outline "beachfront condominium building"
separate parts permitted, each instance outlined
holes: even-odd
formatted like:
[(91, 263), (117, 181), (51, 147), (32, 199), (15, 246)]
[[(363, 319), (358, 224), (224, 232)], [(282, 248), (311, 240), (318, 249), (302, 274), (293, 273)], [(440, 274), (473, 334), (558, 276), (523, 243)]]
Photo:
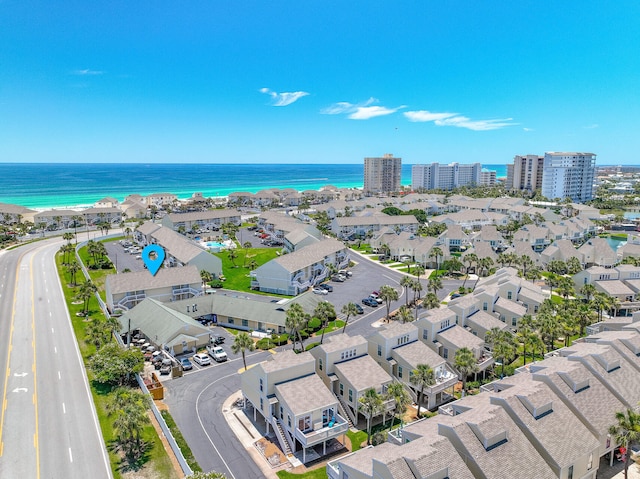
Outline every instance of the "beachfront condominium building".
[(478, 183), (482, 186), (495, 186), (496, 184), (496, 176), (497, 172), (495, 170), (491, 170), (481, 169), (480, 183)]
[(543, 167), (544, 157), (536, 155), (515, 155), (513, 164), (507, 165), (507, 173), (506, 188), (512, 190), (527, 190), (533, 192), (542, 188)]
[(448, 165), (436, 163), (425, 165), (413, 165), (412, 170), (412, 190), (419, 190), (421, 189), (428, 190), (438, 189), (449, 190), (462, 186), (473, 185), (480, 185), (482, 178), (482, 168), (480, 163), (466, 164), (452, 163)]
[(546, 152), (544, 158), (542, 185), (542, 195), (551, 199), (558, 198), (563, 199), (569, 197), (573, 202), (582, 203), (592, 199), (595, 168), (596, 155), (592, 153), (560, 152)]
[(401, 185), (401, 158), (397, 158), (390, 154), (386, 154), (382, 157), (373, 157), (364, 159), (364, 190), (365, 194), (369, 194), (390, 193), (400, 191)]

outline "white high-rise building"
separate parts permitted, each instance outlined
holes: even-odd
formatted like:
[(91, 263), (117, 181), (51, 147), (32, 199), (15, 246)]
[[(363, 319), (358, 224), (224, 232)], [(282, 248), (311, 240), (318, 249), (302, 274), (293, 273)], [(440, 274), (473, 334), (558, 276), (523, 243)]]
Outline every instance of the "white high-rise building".
[(544, 158), (542, 185), (542, 195), (551, 199), (558, 198), (563, 199), (569, 197), (574, 202), (583, 203), (593, 198), (593, 189), (596, 155), (592, 153), (560, 152), (546, 152)]
[(364, 190), (365, 194), (391, 193), (400, 191), (401, 187), (401, 158), (397, 158), (390, 154), (386, 154), (382, 157), (364, 158)]
[(424, 189), (428, 190), (437, 189), (450, 190), (461, 186), (472, 185), (480, 185), (482, 178), (482, 168), (480, 163), (466, 164), (452, 163), (448, 165), (436, 163), (425, 165), (412, 165), (412, 190)]

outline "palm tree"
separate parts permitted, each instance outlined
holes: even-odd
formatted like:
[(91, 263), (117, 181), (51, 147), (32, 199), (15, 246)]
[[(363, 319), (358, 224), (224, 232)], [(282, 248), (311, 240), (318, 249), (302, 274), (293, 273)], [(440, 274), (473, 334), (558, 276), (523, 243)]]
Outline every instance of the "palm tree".
[(354, 315), (358, 314), (358, 310), (356, 304), (352, 302), (350, 302), (342, 306), (341, 313), (346, 316), (345, 317), (345, 322), (342, 333), (345, 333), (346, 327), (351, 316), (356, 316)]
[(418, 389), (417, 396), (417, 400), (418, 408), (417, 413), (418, 419), (420, 416), (420, 410), (424, 389), (435, 384), (435, 379), (433, 369), (427, 364), (418, 364), (416, 368), (410, 373), (410, 383)]
[(257, 267), (257, 263), (255, 259), (252, 259), (249, 263), (249, 265), (248, 266), (251, 271), (255, 269)]
[(89, 304), (91, 298), (97, 290), (97, 287), (93, 284), (91, 280), (87, 280), (81, 285), (80, 290), (78, 295), (81, 300), (83, 300), (83, 311), (85, 314), (88, 312)]
[(596, 292), (596, 287), (592, 284), (584, 284), (580, 290), (580, 294), (585, 298), (587, 302), (589, 302)]
[(429, 254), (429, 258), (434, 257), (435, 257), (436, 265), (436, 276), (438, 276), (439, 264), (439, 257), (443, 257), (443, 253), (442, 249), (438, 247), (433, 247), (435, 248), (432, 248)]
[(412, 322), (414, 319), (413, 315), (410, 308), (406, 305), (402, 305), (399, 309), (398, 313), (398, 317), (404, 325), (405, 322)]
[(73, 233), (67, 232), (65, 232), (62, 236), (63, 240), (67, 241), (67, 242), (69, 245), (74, 238), (74, 237)]
[(312, 314), (320, 320), (322, 325), (322, 331), (320, 344), (323, 344), (324, 335), (327, 328), (329, 319), (331, 318), (335, 318), (336, 316), (335, 310), (333, 304), (327, 301), (320, 301), (316, 306)]
[(403, 276), (400, 282), (400, 286), (404, 288), (405, 294), (405, 303), (407, 306), (409, 302), (408, 291), (408, 290), (411, 285), (413, 281), (413, 279), (409, 276)]
[(66, 268), (70, 275), (71, 283), (71, 285), (76, 286), (76, 276), (77, 272), (81, 269), (77, 261), (73, 261), (68, 264)]
[(420, 276), (424, 274), (425, 272), (425, 267), (420, 264), (418, 264), (414, 266), (413, 274), (416, 276), (418, 282), (419, 280), (420, 282)]
[(463, 384), (462, 395), (465, 396), (467, 391), (466, 386), (467, 382), (467, 378), (470, 374), (474, 374), (478, 372), (478, 366), (476, 358), (472, 351), (466, 347), (462, 347), (456, 351), (454, 362), (454, 365), (460, 374)]
[(537, 315), (538, 330), (543, 341), (547, 347), (547, 352), (553, 351), (555, 340), (559, 336), (561, 327), (557, 317), (551, 313), (547, 312), (544, 312)]
[(303, 351), (303, 341), (299, 331), (303, 329), (306, 322), (306, 314), (300, 303), (293, 303), (286, 312), (285, 326), (290, 330), (293, 337), (293, 349), (296, 350), (296, 339), (298, 338), (300, 342), (300, 347)]
[(432, 276), (434, 277), (429, 278), (428, 282), (427, 289), (432, 291), (435, 294), (437, 294), (437, 290), (442, 289), (442, 282), (441, 278), (437, 276)]
[(359, 410), (367, 417), (367, 444), (371, 445), (371, 421), (373, 417), (378, 415), (382, 412), (383, 404), (382, 397), (372, 388), (365, 391), (362, 397), (359, 398)]
[(231, 261), (233, 266), (236, 267), (235, 260), (237, 257), (238, 256), (236, 250), (235, 252), (235, 248), (229, 248), (227, 252), (228, 259)]
[(574, 275), (578, 273), (583, 269), (582, 265), (580, 261), (577, 257), (573, 256), (566, 261), (567, 273), (567, 274)]
[(619, 411), (615, 413), (616, 424), (609, 426), (609, 433), (613, 438), (616, 444), (626, 449), (626, 453), (624, 459), (624, 477), (627, 479), (630, 451), (632, 445), (640, 441), (640, 414), (628, 408), (624, 413)]
[(255, 345), (253, 340), (247, 332), (241, 332), (236, 335), (232, 344), (231, 349), (234, 354), (241, 352), (245, 371), (247, 370), (246, 359), (245, 355), (246, 351), (250, 352), (255, 350)]
[(402, 419), (406, 411), (407, 406), (411, 403), (411, 398), (402, 383), (398, 382), (392, 382), (387, 388), (386, 397), (394, 400), (395, 405), (391, 421), (391, 429), (393, 428), (393, 424), (395, 416), (399, 416), (402, 426)]
[(467, 263), (465, 279), (464, 279), (462, 287), (464, 288), (469, 274), (469, 272), (473, 264), (477, 264), (478, 258), (476, 254), (474, 253), (468, 253), (470, 254), (466, 254), (463, 258), (463, 263)]
[(501, 377), (504, 377), (504, 370), (505, 362), (515, 354), (516, 350), (512, 333), (506, 329), (502, 330), (496, 327), (495, 327), (486, 333), (485, 339), (487, 343), (491, 344), (494, 357), (500, 358), (502, 360), (501, 371)]
[(426, 306), (427, 308), (432, 309), (436, 308), (440, 306), (440, 301), (435, 293), (429, 292), (425, 297), (424, 302), (423, 302)]
[(534, 266), (534, 262), (530, 257), (526, 255), (522, 255), (519, 259), (518, 264), (520, 267), (521, 275), (526, 278), (527, 272), (530, 268)]
[(410, 286), (410, 290), (411, 288), (413, 292), (413, 301), (417, 310), (417, 302), (420, 298), (420, 293), (423, 289), (422, 284), (419, 280), (415, 279), (417, 280), (413, 280)]
[(575, 316), (579, 329), (579, 333), (580, 337), (584, 336), (586, 327), (592, 324), (595, 320), (595, 312), (589, 304), (582, 303), (578, 305), (575, 312)]
[(249, 241), (245, 241), (242, 245), (243, 249), (245, 250), (243, 260), (243, 267), (246, 267), (247, 251), (249, 249), (252, 247), (252, 243)]
[(399, 296), (397, 291), (392, 287), (388, 285), (384, 285), (379, 288), (379, 297), (385, 302), (386, 308), (386, 319), (389, 320), (389, 316), (390, 312), (391, 302), (397, 300)]
[(213, 276), (210, 272), (205, 270), (201, 270), (200, 273), (201, 278), (203, 283), (204, 286), (212, 281), (213, 281)]
[(149, 397), (138, 391), (131, 388), (123, 387), (117, 389), (112, 396), (112, 400), (107, 405), (108, 415), (116, 417), (113, 426), (119, 443), (123, 448), (127, 456), (133, 457), (141, 453), (141, 435), (144, 428), (150, 421), (147, 412), (149, 405)]

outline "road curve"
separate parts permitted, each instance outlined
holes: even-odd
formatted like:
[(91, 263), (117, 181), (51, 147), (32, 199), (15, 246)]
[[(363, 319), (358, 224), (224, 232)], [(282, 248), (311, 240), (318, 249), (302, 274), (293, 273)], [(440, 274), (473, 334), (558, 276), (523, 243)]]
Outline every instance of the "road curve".
[(57, 238), (19, 247), (0, 255), (0, 360), (2, 409), (0, 413), (0, 478), (112, 478), (104, 442), (99, 427), (84, 368), (79, 352), (55, 267), (55, 253), (63, 243)]

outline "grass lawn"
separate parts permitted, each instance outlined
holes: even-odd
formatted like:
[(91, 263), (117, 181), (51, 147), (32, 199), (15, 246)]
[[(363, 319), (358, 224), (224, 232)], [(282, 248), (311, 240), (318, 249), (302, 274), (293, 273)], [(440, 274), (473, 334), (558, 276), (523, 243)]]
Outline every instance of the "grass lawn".
[(557, 304), (562, 304), (564, 300), (563, 299), (562, 297), (556, 294), (552, 294), (550, 298), (552, 302), (556, 303)]
[[(345, 325), (344, 321), (340, 320), (336, 320), (328, 322), (327, 327), (325, 331), (325, 334), (333, 331), (337, 329), (341, 329)], [(321, 336), (323, 330), (321, 329), (315, 333), (315, 336)]]
[(361, 243), (361, 244), (358, 248), (357, 244), (353, 244), (350, 246), (351, 248), (352, 249), (360, 252), (363, 253), (370, 251), (371, 249), (370, 245), (366, 243)]
[(350, 430), (346, 434), (349, 439), (350, 439), (352, 447), (352, 451), (354, 452), (361, 449), (361, 445), (367, 440), (367, 435), (366, 431), (360, 431), (354, 432)]
[(273, 248), (253, 248), (249, 249), (237, 248), (236, 251), (237, 256), (232, 262), (229, 258), (227, 252), (213, 253), (222, 260), (223, 273), (226, 279), (223, 284), (224, 288), (238, 291), (251, 292), (259, 294), (261, 293), (250, 289), (250, 280), (249, 276), (250, 270), (248, 266), (253, 259), (260, 266), (277, 257), (277, 249)]
[(281, 479), (324, 479), (328, 478), (325, 467), (319, 467), (319, 468), (300, 474), (296, 474), (286, 471), (282, 470), (275, 473)]
[[(178, 479), (170, 460), (155, 430), (152, 425), (147, 425), (143, 430), (142, 436), (144, 441), (148, 446), (147, 452), (142, 456), (141, 461), (137, 466), (142, 466), (138, 478), (153, 478)], [(114, 447), (113, 418), (108, 416), (106, 412), (106, 406), (110, 400), (110, 389), (94, 381), (91, 371), (87, 370), (87, 374), (101, 430), (108, 451), (112, 471), (115, 479), (121, 478), (122, 466), (121, 459)], [(75, 315), (82, 310), (82, 304), (73, 305), (76, 294), (76, 288), (68, 286), (68, 276), (62, 263), (62, 255), (56, 254), (56, 262), (64, 295), (71, 318), (72, 325), (84, 362), (95, 352), (95, 346), (84, 341), (86, 328), (88, 323), (84, 318)], [(103, 314), (98, 305), (96, 300), (92, 299), (89, 303), (89, 317), (96, 318), (102, 318)], [(82, 278), (81, 271), (77, 278)]]

